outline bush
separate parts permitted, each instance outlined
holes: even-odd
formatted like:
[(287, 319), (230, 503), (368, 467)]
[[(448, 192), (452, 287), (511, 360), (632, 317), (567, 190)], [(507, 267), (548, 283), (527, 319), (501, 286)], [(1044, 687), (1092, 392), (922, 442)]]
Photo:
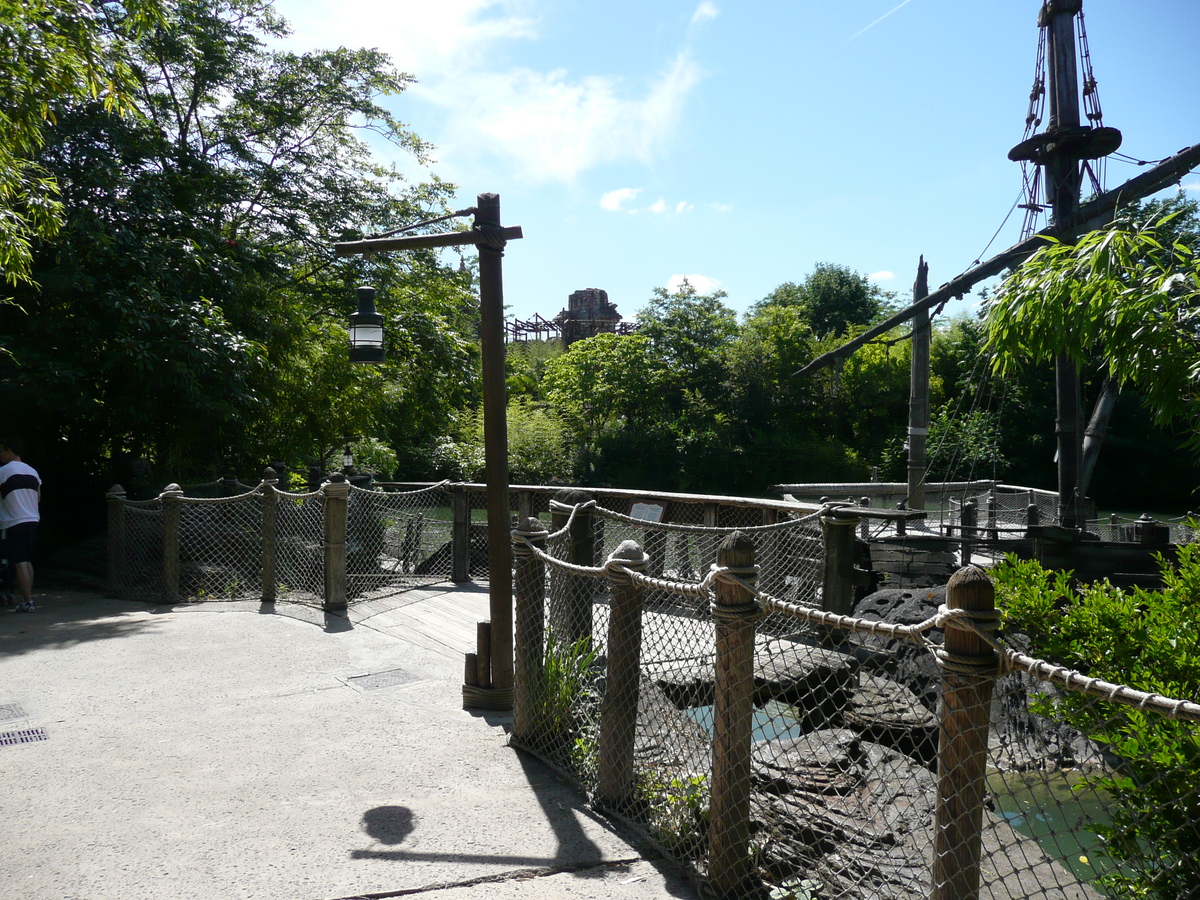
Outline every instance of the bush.
[[(1162, 590), (1121, 590), (1105, 582), (1072, 588), (1069, 572), (1048, 572), (1035, 562), (1010, 559), (994, 570), (998, 600), (1006, 628), (1030, 635), (1035, 653), (1087, 675), (1167, 697), (1193, 700), (1200, 696), (1200, 545), (1180, 546), (1177, 568), (1162, 560)], [(1114, 773), (1097, 781), (1113, 798), (1109, 824), (1091, 826), (1104, 840), (1107, 853), (1122, 867), (1101, 877), (1100, 883), (1122, 897), (1164, 900), (1200, 896), (1200, 871), (1194, 863), (1200, 853), (1200, 733), (1195, 723), (1173, 720), (1152, 711), (1097, 701), (1083, 693), (1071, 692), (1043, 702), (1037, 713), (1062, 719), (1121, 759)]]

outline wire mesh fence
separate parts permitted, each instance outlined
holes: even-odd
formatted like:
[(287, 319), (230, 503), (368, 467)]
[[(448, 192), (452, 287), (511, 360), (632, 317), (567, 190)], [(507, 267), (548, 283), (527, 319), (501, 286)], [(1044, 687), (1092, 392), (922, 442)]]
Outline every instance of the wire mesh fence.
[(262, 590), (262, 557), (261, 546), (263, 503), (261, 491), (254, 490), (239, 496), (222, 499), (191, 499), (187, 502), (179, 500), (179, 592), (182, 599), (193, 601), (216, 600), (238, 600), (260, 597)]
[[(587, 789), (597, 806), (632, 821), (687, 870), (724, 897), (823, 898), (1016, 898), (1200, 897), (1200, 735), (1200, 707), (1077, 676), (1007, 648), (1008, 635), (995, 639), (995, 613), (953, 611), (943, 589), (890, 592), (890, 607), (867, 597), (849, 618), (821, 611), (819, 568), (809, 566), (781, 580), (794, 589), (787, 601), (767, 591), (769, 542), (795, 529), (801, 541), (812, 540), (812, 520), (747, 533), (763, 566), (740, 566), (727, 555), (701, 578), (696, 543), (724, 533), (650, 527), (598, 507), (591, 513), (603, 522), (604, 564), (581, 564), (569, 525), (550, 535), (517, 534), (518, 690), (514, 742), (569, 773)], [(966, 634), (988, 653), (968, 652), (946, 640), (947, 632)], [(643, 548), (657, 541), (663, 562)]]
[(115, 520), (109, 523), (109, 564), (110, 593), (135, 599), (153, 599), (162, 595), (162, 570), (163, 504), (159, 498), (145, 501), (120, 501)]
[(324, 502), (320, 491), (299, 493), (277, 492), (275, 500), (276, 528), (275, 547), (275, 595), (278, 600), (313, 605), (321, 603), (324, 595), (323, 524), (324, 518)]
[(388, 492), (352, 488), (348, 500), (347, 569), (350, 595), (353, 599), (400, 587), (450, 580), (452, 572), (451, 544), (452, 522), (449, 494), (441, 484), (424, 489), (406, 492)]
[[(337, 558), (345, 596), (351, 602), (451, 578), (452, 513), (448, 493), (441, 484), (410, 492), (386, 492), (352, 488), (343, 481), (340, 493), (330, 498), (326, 489), (303, 493), (276, 491), (268, 481), (241, 494), (227, 495), (241, 483), (231, 478), (201, 486), (202, 492), (225, 491), (226, 497), (194, 497), (173, 485), (152, 501), (128, 501), (119, 490), (109, 493), (109, 594), (164, 603), (256, 599), (327, 606), (329, 599), (329, 550), (335, 546), (344, 552)], [(332, 533), (330, 515), (340, 499), (344, 514)]]

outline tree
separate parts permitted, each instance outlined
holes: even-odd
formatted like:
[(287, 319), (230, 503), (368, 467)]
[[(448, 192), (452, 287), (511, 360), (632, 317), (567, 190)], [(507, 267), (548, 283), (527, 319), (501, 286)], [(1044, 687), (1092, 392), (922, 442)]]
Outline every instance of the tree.
[(869, 324), (883, 312), (890, 296), (863, 276), (854, 272), (849, 267), (828, 263), (819, 263), (800, 285), (786, 281), (751, 309), (752, 314), (766, 307), (794, 307), (802, 310), (815, 335), (821, 337), (831, 334), (843, 334), (851, 326)]
[(1195, 443), (1200, 444), (1200, 278), (1195, 203), (1177, 201), (1133, 210), (1105, 228), (1087, 234), (1071, 246), (1048, 237), (1047, 244), (1007, 278), (991, 298), (987, 315), (987, 350), (994, 354), (996, 371), (1007, 374), (1026, 362), (1046, 361), (1064, 352), (1085, 370), (1100, 369), (1105, 376), (1136, 389), (1161, 425), (1179, 417), (1189, 422)]
[(723, 290), (701, 295), (686, 279), (676, 292), (655, 288), (650, 303), (637, 314), (640, 334), (649, 340), (650, 349), (673, 375), (676, 408), (681, 407), (684, 392), (693, 391), (708, 400), (717, 399), (726, 374), (726, 353), (738, 332), (737, 315), (722, 302), (726, 295)]
[[(62, 207), (55, 178), (34, 159), (44, 143), (44, 128), (55, 121), (56, 112), (63, 103), (98, 98), (109, 111), (127, 109), (132, 74), (122, 55), (122, 43), (106, 33), (105, 20), (119, 8), (116, 2), (87, 3), (83, 0), (0, 0), (0, 72), (4, 72), (4, 111), (0, 118), (0, 273), (10, 286), (29, 280), (32, 262), (31, 242), (37, 238), (53, 238), (61, 225)], [(163, 11), (160, 0), (125, 0), (119, 7), (129, 30), (139, 32), (162, 21)]]
[[(443, 433), (455, 405), (469, 403), (475, 382), (473, 276), (442, 264), (432, 252), (337, 260), (331, 245), (341, 237), (418, 221), (443, 208), (453, 188), (437, 180), (412, 186), (377, 164), (359, 134), (370, 130), (423, 160), (426, 146), (380, 105), (381, 95), (401, 92), (410, 81), (376, 51), (346, 49), (298, 54), (267, 50), (260, 37), (283, 32), (283, 22), (252, 0), (180, 0), (170, 20), (130, 39), (117, 9), (106, 20), (105, 40), (128, 40), (126, 50), (139, 116), (122, 118), (98, 101), (63, 105), (34, 162), (61, 182), (65, 221), (58, 238), (35, 245), (33, 274), (39, 284), (20, 287), (17, 308), (0, 309), (0, 337), (14, 357), (0, 363), (0, 381), (11, 422), (93, 471), (121, 452), (148, 456), (174, 480), (189, 471), (280, 457), (292, 463), (323, 455), (350, 434)], [(380, 289), (380, 307), (389, 320), (389, 363), (378, 370), (353, 369), (346, 360), (345, 316), (352, 308), (352, 285), (370, 281)]]

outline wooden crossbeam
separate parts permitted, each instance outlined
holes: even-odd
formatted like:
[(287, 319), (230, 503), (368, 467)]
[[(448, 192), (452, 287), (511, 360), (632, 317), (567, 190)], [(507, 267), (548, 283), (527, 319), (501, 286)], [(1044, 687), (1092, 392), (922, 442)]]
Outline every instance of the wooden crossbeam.
[[(481, 231), (469, 230), (428, 235), (415, 235), (368, 239), (335, 243), (334, 247), (335, 255), (341, 257), (382, 251), (409, 250), (458, 246), (487, 243), (487, 239)], [(523, 235), (521, 226), (507, 226), (499, 230), (501, 236), (506, 240), (522, 239)]]

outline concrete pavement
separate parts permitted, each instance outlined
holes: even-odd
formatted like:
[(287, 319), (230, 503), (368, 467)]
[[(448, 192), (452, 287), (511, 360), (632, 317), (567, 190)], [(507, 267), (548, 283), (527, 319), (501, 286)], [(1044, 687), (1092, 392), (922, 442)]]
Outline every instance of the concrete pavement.
[[(410, 630), (384, 599), (340, 617), (293, 605), (215, 603), (169, 607), (113, 600), (77, 591), (40, 592), (36, 614), (0, 614), (0, 896), (12, 900), (187, 900), (359, 898), (426, 894), (441, 900), (492, 898), (695, 898), (695, 891), (672, 868), (586, 809), (579, 795), (538, 762), (506, 746), (505, 717), (465, 713), (461, 708), (462, 655)], [(396, 607), (414, 602), (411, 593), (389, 602)]]

